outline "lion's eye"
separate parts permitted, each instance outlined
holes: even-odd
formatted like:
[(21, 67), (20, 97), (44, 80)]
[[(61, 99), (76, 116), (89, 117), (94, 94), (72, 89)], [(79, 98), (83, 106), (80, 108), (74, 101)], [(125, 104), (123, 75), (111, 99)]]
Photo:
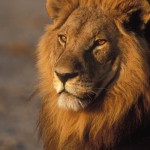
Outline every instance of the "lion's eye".
[(65, 35), (58, 35), (58, 39), (60, 43), (60, 44), (65, 45), (67, 40), (67, 39)]
[(101, 46), (105, 44), (107, 41), (108, 40), (103, 39), (99, 39), (95, 41), (97, 46)]

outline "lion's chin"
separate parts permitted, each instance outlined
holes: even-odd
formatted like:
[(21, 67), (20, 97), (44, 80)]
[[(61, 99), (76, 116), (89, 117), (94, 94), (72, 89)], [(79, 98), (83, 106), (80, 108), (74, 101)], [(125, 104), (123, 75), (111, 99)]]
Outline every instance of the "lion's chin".
[(58, 104), (59, 108), (65, 109), (68, 110), (79, 111), (84, 109), (88, 106), (89, 102), (84, 100), (82, 100), (79, 98), (69, 93), (65, 92), (64, 92), (60, 94), (58, 100)]

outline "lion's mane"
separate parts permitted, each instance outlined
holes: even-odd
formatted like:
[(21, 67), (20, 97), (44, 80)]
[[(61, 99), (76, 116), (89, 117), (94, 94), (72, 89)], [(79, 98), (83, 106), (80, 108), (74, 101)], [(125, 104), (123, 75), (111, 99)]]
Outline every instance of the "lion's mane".
[[(60, 2), (57, 0), (47, 0), (47, 8), (48, 12), (55, 21), (54, 25), (48, 26), (45, 33), (40, 42), (38, 52), (38, 67), (40, 75), (40, 82), (39, 87), (43, 97), (43, 102), (39, 122), (40, 133), (44, 140), (44, 146), (46, 150), (63, 149), (85, 149), (89, 150), (94, 149), (112, 147), (117, 144), (127, 136), (131, 135), (133, 131), (140, 127), (148, 121), (147, 117), (150, 112), (150, 65), (149, 60), (150, 58), (149, 49), (146, 38), (133, 33), (128, 34), (128, 32), (123, 26), (123, 21), (127, 23), (131, 21), (129, 17), (135, 12), (139, 11), (142, 19), (140, 24), (141, 30), (145, 30), (144, 25), (149, 21), (149, 8), (144, 0), (96, 0), (94, 2), (91, 0), (63, 0)], [(53, 66), (54, 62), (53, 57), (50, 52), (56, 46), (52, 44), (55, 39), (53, 37), (56, 33), (57, 28), (63, 24), (63, 22), (71, 12), (79, 6), (98, 7), (109, 17), (114, 20), (118, 28), (122, 35), (120, 42), (121, 48), (123, 52), (123, 56), (125, 63), (121, 67), (120, 75), (114, 86), (107, 92), (102, 105), (97, 106), (91, 110), (75, 112), (67, 110), (59, 109), (57, 106), (57, 95), (53, 87)]]

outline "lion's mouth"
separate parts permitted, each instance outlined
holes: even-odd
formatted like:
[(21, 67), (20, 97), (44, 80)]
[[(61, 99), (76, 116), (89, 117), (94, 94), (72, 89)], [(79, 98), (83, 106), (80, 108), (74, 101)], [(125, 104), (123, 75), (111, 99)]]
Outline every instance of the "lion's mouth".
[(88, 106), (95, 102), (97, 98), (98, 96), (99, 98), (99, 95), (102, 95), (100, 94), (104, 92), (101, 92), (99, 93), (97, 97), (96, 91), (95, 93), (86, 93), (82, 94), (82, 96), (79, 95), (79, 93), (75, 93), (77, 94), (76, 96), (74, 93), (68, 92), (68, 91), (64, 89), (63, 91), (59, 92), (58, 97), (58, 105), (61, 109), (62, 108), (70, 110), (78, 111), (82, 110), (86, 108), (88, 108)]
[(96, 97), (96, 93), (83, 93), (85, 94), (81, 96), (77, 95), (74, 94), (69, 92), (65, 89), (63, 90), (62, 91), (58, 93), (60, 97), (61, 94), (66, 94), (74, 97), (80, 100), (81, 101), (89, 101), (87, 102), (93, 101)]

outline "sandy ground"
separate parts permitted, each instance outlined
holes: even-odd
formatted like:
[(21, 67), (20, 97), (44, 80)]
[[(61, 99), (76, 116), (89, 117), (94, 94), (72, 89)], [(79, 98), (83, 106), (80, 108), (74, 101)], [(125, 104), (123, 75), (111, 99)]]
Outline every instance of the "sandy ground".
[(0, 54), (0, 134), (0, 150), (40, 150), (40, 145), (38, 140), (37, 139), (37, 134), (36, 128), (37, 124), (38, 110), (40, 102), (37, 98), (31, 101), (30, 102), (29, 97), (34, 89), (36, 72), (34, 68), (34, 63), (31, 59), (26, 56), (22, 55), (16, 55), (1, 51)]
[(35, 52), (38, 41), (43, 32), (45, 24), (49, 22), (45, 9), (45, 1), (41, 0), (36, 1), (34, 0), (15, 0), (11, 1), (5, 0), (0, 0), (0, 150), (41, 150), (41, 143), (37, 137), (37, 129), (36, 131), (37, 124), (38, 114), (40, 102), (39, 98), (35, 98), (31, 101), (29, 101), (29, 97), (33, 91), (36, 84), (36, 71), (35, 67), (36, 59), (32, 56)]

